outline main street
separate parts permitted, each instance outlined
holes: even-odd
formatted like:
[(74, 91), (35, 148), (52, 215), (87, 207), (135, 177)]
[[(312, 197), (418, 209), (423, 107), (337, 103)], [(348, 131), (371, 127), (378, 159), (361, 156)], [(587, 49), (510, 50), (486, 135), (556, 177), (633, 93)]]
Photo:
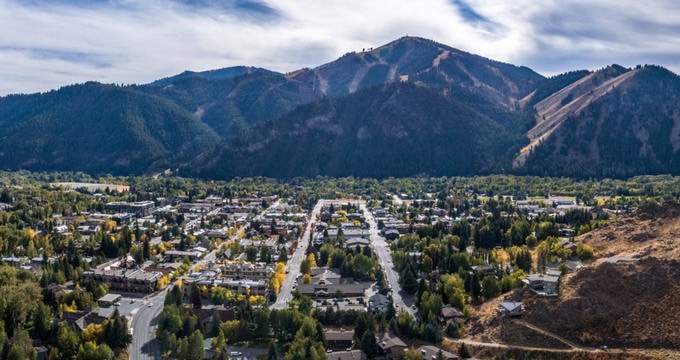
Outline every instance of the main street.
[(162, 310), (166, 293), (168, 288), (149, 297), (145, 297), (143, 301), (138, 301), (140, 307), (136, 309), (132, 319), (131, 326), (133, 338), (130, 348), (130, 359), (139, 359), (143, 360), (152, 359), (160, 359), (160, 352), (158, 344), (155, 337), (155, 330), (158, 317)]
[(387, 282), (392, 290), (392, 298), (394, 307), (397, 311), (404, 310), (414, 317), (415, 311), (413, 308), (413, 297), (403, 292), (399, 283), (399, 275), (394, 268), (391, 257), (389, 246), (386, 242), (384, 237), (381, 236), (375, 219), (364, 203), (360, 205), (363, 212), (365, 220), (369, 224), (370, 228), (369, 232), (370, 236), (371, 244), (377, 256), (384, 273)]
[(272, 309), (284, 309), (288, 307), (288, 302), (293, 298), (291, 293), (298, 274), (300, 273), (300, 265), (302, 261), (306, 256), (306, 250), (308, 246), (310, 237), (314, 230), (314, 226), (316, 219), (320, 213), (324, 203), (324, 200), (320, 200), (316, 204), (309, 217), (306, 228), (302, 236), (298, 240), (298, 244), (293, 255), (289, 257), (286, 266), (287, 273), (284, 282), (280, 287), (276, 302), (269, 307)]

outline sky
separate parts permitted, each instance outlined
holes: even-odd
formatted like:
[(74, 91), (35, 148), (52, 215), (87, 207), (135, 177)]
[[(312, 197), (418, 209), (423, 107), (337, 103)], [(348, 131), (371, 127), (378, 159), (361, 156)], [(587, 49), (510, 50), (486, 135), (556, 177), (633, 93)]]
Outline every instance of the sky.
[(0, 95), (43, 92), (63, 86), (90, 81), (121, 84), (142, 84), (190, 70), (200, 71), (240, 65), (261, 67), (285, 73), (305, 67), (315, 67), (334, 60), (346, 53), (383, 45), (406, 35), (422, 37), (495, 60), (526, 66), (545, 76), (581, 69), (596, 70), (615, 63), (628, 67), (656, 63), (680, 75), (680, 3), (675, 0), (430, 0), (409, 1), (397, 0), (6, 0), (0, 0)]

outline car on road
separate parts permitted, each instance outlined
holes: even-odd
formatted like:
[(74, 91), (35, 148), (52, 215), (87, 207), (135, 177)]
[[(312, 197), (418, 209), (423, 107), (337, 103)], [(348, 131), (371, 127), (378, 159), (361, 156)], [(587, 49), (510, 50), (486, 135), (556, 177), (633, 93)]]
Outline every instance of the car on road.
[(243, 355), (242, 352), (238, 351), (231, 351), (229, 355), (232, 356), (241, 356)]
[(153, 303), (149, 302), (151, 303), (147, 303), (149, 304), (146, 306), (151, 307), (153, 306)]

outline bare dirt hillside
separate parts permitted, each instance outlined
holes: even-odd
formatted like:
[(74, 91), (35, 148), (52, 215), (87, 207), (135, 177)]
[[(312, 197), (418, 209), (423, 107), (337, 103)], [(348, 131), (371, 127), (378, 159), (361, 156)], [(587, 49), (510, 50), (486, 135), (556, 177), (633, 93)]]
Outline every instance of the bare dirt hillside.
[[(673, 203), (659, 204), (646, 204), (631, 214), (623, 216), (602, 228), (582, 236), (578, 239), (594, 247), (598, 258), (592, 265), (576, 273), (564, 277), (560, 286), (560, 295), (557, 299), (528, 298), (528, 310), (524, 319), (582, 345), (595, 346), (680, 349), (680, 233), (680, 205)], [(636, 258), (636, 261), (625, 261), (612, 262), (613, 258)]]
[[(670, 359), (680, 355), (672, 349), (680, 349), (680, 205), (673, 203), (647, 204), (630, 214), (624, 215), (601, 228), (577, 238), (594, 247), (597, 259), (582, 270), (563, 277), (560, 286), (560, 295), (555, 298), (538, 297), (527, 291), (519, 291), (506, 297), (525, 302), (526, 310), (521, 319), (506, 321), (493, 314), (493, 305), (477, 308), (468, 327), (468, 335), (483, 341), (495, 341), (516, 346), (563, 348), (565, 344), (572, 344), (572, 350), (590, 351), (607, 347), (610, 351), (632, 355), (629, 349), (639, 349), (635, 352), (643, 358)], [(551, 339), (546, 338), (545, 334), (553, 334)], [(560, 345), (554, 339), (563, 340)]]
[(637, 258), (652, 257), (667, 260), (680, 260), (680, 205), (672, 202), (661, 204), (650, 203), (642, 206), (632, 214), (623, 216), (611, 222), (600, 229), (583, 235), (577, 239), (595, 248), (600, 262), (605, 261), (612, 257), (633, 257)]

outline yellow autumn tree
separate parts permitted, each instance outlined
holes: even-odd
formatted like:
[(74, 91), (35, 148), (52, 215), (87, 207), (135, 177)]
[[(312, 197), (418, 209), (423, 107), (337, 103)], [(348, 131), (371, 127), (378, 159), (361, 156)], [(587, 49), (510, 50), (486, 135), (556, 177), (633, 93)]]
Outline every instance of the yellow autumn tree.
[(310, 274), (304, 274), (302, 280), (303, 278), (303, 284), (310, 284), (312, 283), (312, 279)]
[(103, 324), (90, 323), (82, 332), (81, 337), (82, 341), (85, 342), (91, 341), (94, 342), (101, 343), (103, 339)]
[(276, 294), (278, 294), (280, 289), (280, 287), (281, 285), (276, 277), (272, 277), (272, 278), (270, 281), (270, 287), (272, 291)]
[(171, 281), (169, 276), (167, 275), (165, 275), (160, 278), (159, 279), (156, 286), (157, 288), (157, 290), (161, 290), (165, 288), (170, 282)]
[(309, 260), (310, 268), (312, 268), (317, 267), (316, 258), (315, 260), (315, 255), (314, 253), (310, 253), (307, 258)]

